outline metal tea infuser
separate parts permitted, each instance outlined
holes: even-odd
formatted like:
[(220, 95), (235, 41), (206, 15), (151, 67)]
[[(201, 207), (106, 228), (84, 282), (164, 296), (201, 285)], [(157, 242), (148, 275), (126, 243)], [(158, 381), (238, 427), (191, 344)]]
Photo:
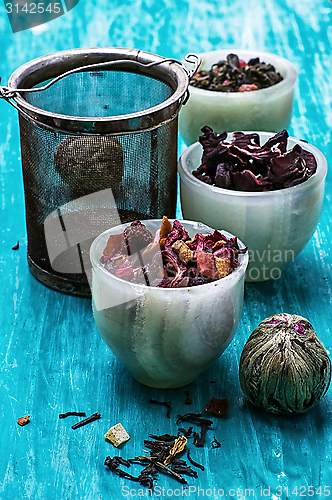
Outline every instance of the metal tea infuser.
[(40, 57), (21, 66), (9, 77), (8, 86), (0, 87), (0, 96), (17, 109), (19, 116), (21, 151), (25, 198), (28, 245), (27, 257), (30, 270), (37, 279), (56, 290), (77, 295), (91, 295), (88, 279), (90, 262), (88, 256), (92, 240), (105, 229), (130, 221), (161, 218), (165, 215), (175, 218), (177, 189), (177, 154), (178, 114), (189, 95), (188, 87), (190, 78), (196, 71), (200, 63), (200, 57), (191, 53), (186, 56), (185, 61), (194, 66), (191, 71), (179, 61), (133, 49), (111, 48), (68, 50)]

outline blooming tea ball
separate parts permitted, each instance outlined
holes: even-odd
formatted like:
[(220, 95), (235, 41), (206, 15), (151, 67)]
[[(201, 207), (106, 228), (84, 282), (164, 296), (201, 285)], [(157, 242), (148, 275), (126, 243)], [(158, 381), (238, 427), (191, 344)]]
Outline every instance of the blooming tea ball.
[(302, 316), (280, 313), (263, 320), (250, 336), (244, 347), (240, 360), (239, 373), (241, 387), (244, 393), (253, 404), (271, 413), (286, 414), (303, 413), (320, 401), (329, 387), (331, 376), (331, 362), (326, 350), (310, 323)]

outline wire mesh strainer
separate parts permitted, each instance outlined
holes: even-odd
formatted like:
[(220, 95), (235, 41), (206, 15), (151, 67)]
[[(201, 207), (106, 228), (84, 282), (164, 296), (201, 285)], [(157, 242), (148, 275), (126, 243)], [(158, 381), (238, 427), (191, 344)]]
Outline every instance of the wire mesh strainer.
[[(23, 65), (12, 74), (6, 87), (0, 87), (0, 94), (19, 111), (21, 150), (25, 196), (29, 267), (35, 277), (52, 288), (72, 294), (90, 295), (88, 279), (90, 264), (87, 256), (91, 242), (99, 233), (115, 225), (137, 219), (175, 217), (177, 186), (176, 162), (177, 156), (178, 113), (188, 94), (189, 74), (187, 68), (177, 61), (137, 50), (114, 48), (75, 49), (44, 56)], [(187, 56), (197, 69), (200, 60), (194, 53)]]

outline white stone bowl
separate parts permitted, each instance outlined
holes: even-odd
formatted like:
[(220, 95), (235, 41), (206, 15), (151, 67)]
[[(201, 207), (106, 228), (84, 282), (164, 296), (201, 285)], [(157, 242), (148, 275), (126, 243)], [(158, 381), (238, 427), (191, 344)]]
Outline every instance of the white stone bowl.
[(216, 133), (236, 131), (249, 131), (253, 130), (275, 132), (288, 128), (291, 119), (293, 107), (294, 88), (297, 77), (296, 69), (291, 62), (279, 56), (270, 53), (248, 50), (218, 50), (199, 54), (202, 60), (200, 69), (209, 70), (212, 65), (226, 58), (231, 51), (247, 62), (252, 58), (259, 57), (261, 62), (270, 63), (274, 65), (276, 69), (283, 77), (282, 81), (270, 87), (249, 92), (227, 93), (207, 90), (189, 86), (190, 97), (188, 101), (181, 109), (179, 115), (179, 132), (186, 145), (196, 142), (201, 134), (201, 128), (205, 125), (209, 125)]
[[(249, 247), (249, 263), (246, 274), (246, 281), (265, 281), (269, 279), (278, 279), (286, 265), (295, 259), (309, 241), (317, 226), (322, 210), (327, 163), (323, 154), (316, 147), (289, 136), (288, 141), (288, 150), (297, 144), (314, 154), (317, 162), (317, 172), (306, 181), (293, 187), (267, 192), (246, 192), (230, 190), (208, 185), (196, 178), (192, 173), (201, 163), (203, 147), (198, 142), (188, 147), (181, 156), (178, 163), (182, 211), (185, 219), (196, 220), (215, 228), (222, 228), (235, 234)], [(262, 145), (274, 134), (259, 131), (260, 141)], [(231, 139), (232, 133), (227, 139)]]
[[(129, 371), (136, 380), (145, 385), (157, 388), (172, 388), (181, 387), (192, 382), (221, 355), (233, 338), (241, 318), (244, 290), (244, 278), (248, 260), (247, 253), (239, 255), (240, 266), (226, 277), (208, 284), (183, 288), (160, 288), (130, 283), (111, 274), (100, 264), (99, 260), (110, 235), (121, 234), (128, 223), (113, 228), (99, 235), (93, 242), (90, 252), (93, 273), (92, 282), (92, 297), (94, 318), (100, 334), (115, 356)], [(192, 238), (198, 232), (207, 234), (214, 230), (200, 223), (188, 221), (180, 221)], [(160, 226), (161, 220), (142, 221), (153, 234)], [(222, 231), (228, 237), (233, 237), (228, 232)], [(240, 247), (244, 247), (243, 243), (239, 242)]]

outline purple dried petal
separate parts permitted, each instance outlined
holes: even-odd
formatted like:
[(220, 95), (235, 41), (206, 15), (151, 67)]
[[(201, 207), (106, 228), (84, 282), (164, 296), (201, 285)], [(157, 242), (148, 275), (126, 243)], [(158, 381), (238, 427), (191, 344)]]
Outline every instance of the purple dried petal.
[(257, 133), (247, 134), (240, 132), (234, 132), (231, 143), (225, 141), (227, 136), (226, 132), (219, 135), (214, 133), (209, 126), (201, 128), (204, 135), (199, 138), (203, 148), (202, 163), (193, 173), (198, 179), (208, 184), (214, 184), (218, 187), (243, 191), (265, 191), (293, 186), (305, 181), (316, 171), (316, 160), (312, 154), (304, 150), (298, 145), (294, 146), (294, 153), (286, 152), (287, 146), (288, 132), (284, 130), (276, 134), (267, 141), (264, 146), (260, 146), (259, 137)]
[(292, 149), (270, 160), (270, 170), (273, 175), (277, 177), (280, 177), (286, 174), (289, 174), (291, 169), (294, 170), (296, 163), (298, 163), (301, 157), (301, 153), (302, 149), (297, 143)]
[(182, 278), (180, 282), (179, 280), (175, 285), (174, 287), (177, 288), (184, 287), (188, 287), (190, 279), (189, 276), (186, 276)]
[(246, 134), (242, 132), (234, 132), (232, 136), (232, 143), (237, 146), (241, 148), (243, 148), (247, 145), (253, 145), (252, 142), (257, 146), (260, 146), (260, 138), (258, 134), (257, 133), (247, 134)]
[(161, 252), (165, 267), (168, 270), (172, 269), (174, 273), (174, 277), (170, 276), (171, 280), (166, 282), (162, 281), (159, 287), (163, 287), (167, 286), (172, 287), (176, 287), (181, 281), (185, 277), (187, 270), (186, 266), (180, 263), (175, 252), (169, 247)]
[(194, 278), (191, 278), (189, 282), (189, 286), (196, 286), (204, 284), (209, 282), (211, 280), (207, 279), (203, 279), (205, 278), (198, 276)]
[(233, 183), (234, 181), (235, 190), (255, 192), (263, 191), (265, 186), (262, 178), (256, 178), (252, 172), (248, 170), (241, 172), (233, 172), (232, 175)]
[(134, 273), (131, 264), (129, 260), (126, 260), (122, 265), (114, 270), (114, 274), (118, 277), (125, 280), (130, 281), (134, 278)]
[(227, 137), (227, 132), (225, 131), (220, 134), (215, 134), (217, 133), (213, 132), (212, 128), (206, 125), (206, 126), (202, 127), (201, 131), (203, 132), (203, 136), (199, 136), (199, 141), (205, 149), (214, 148), (221, 142), (225, 140)]
[(216, 186), (222, 188), (230, 189), (233, 185), (232, 180), (230, 175), (231, 163), (221, 163), (217, 165), (215, 178), (214, 181)]
[(173, 227), (171, 232), (167, 236), (165, 244), (165, 248), (172, 246), (172, 245), (175, 241), (180, 240), (187, 241), (189, 238), (188, 232), (185, 229), (180, 223), (179, 221), (175, 220), (173, 223)]
[(316, 159), (314, 155), (308, 151), (301, 148), (301, 156), (303, 160), (304, 160), (306, 164), (306, 168), (307, 176), (309, 177), (315, 173), (317, 169), (317, 164)]
[(213, 181), (211, 177), (208, 175), (200, 175), (193, 172), (193, 176), (194, 174), (196, 178), (209, 185), (213, 185)]
[(279, 148), (281, 152), (286, 152), (287, 140), (289, 136), (287, 130), (282, 130), (282, 131), (278, 133), (269, 139), (268, 140), (264, 145), (264, 147), (269, 148), (273, 148), (271, 147), (279, 143)]
[(161, 279), (157, 279), (151, 282), (151, 286), (162, 288), (170, 288), (173, 280), (172, 278), (165, 278)]
[(226, 258), (230, 259), (233, 253), (231, 248), (227, 248), (225, 245), (214, 252), (214, 256), (217, 257), (222, 258)]

